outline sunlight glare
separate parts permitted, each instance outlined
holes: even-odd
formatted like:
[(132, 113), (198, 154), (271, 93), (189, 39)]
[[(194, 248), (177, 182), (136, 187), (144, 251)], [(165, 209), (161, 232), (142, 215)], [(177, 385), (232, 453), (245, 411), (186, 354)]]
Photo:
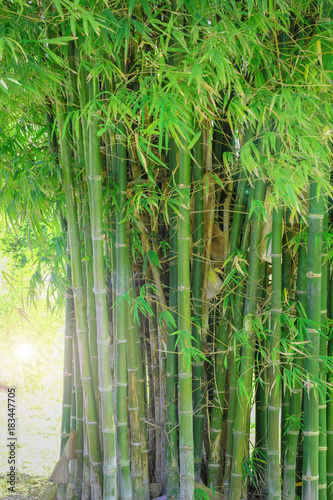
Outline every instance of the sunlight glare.
[(19, 362), (23, 363), (27, 363), (31, 361), (35, 353), (34, 354), (34, 349), (32, 345), (28, 342), (24, 342), (24, 343), (19, 344), (16, 349), (16, 357)]

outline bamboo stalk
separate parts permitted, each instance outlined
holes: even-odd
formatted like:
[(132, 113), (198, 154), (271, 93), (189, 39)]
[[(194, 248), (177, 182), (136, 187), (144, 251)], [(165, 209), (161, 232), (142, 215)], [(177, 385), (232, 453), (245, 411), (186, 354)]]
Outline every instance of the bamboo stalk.
[[(325, 361), (327, 358), (327, 336), (328, 332), (327, 323), (327, 312), (328, 302), (327, 298), (328, 292), (328, 270), (327, 255), (328, 249), (326, 240), (323, 236), (322, 245), (322, 270), (321, 293), (321, 325), (320, 348), (319, 370), (322, 383), (318, 390), (319, 404), (319, 477), (318, 485), (319, 493), (319, 500), (327, 500), (327, 414), (327, 407), (326, 372)], [(323, 221), (323, 228), (326, 233), (328, 227), (328, 219), (327, 204), (323, 203), (325, 211)]]
[(57, 117), (59, 125), (61, 158), (63, 169), (63, 183), (66, 200), (69, 239), (72, 273), (72, 280), (77, 327), (78, 343), (80, 355), (80, 369), (82, 381), (85, 405), (89, 446), (91, 461), (92, 484), (95, 489), (96, 500), (102, 495), (102, 459), (99, 441), (98, 426), (98, 422), (91, 367), (89, 354), (88, 333), (88, 329), (84, 299), (82, 272), (81, 257), (80, 249), (81, 245), (78, 227), (78, 222), (76, 208), (74, 201), (74, 190), (72, 176), (71, 155), (68, 142), (67, 132), (64, 128), (64, 108), (59, 104), (57, 104)]
[[(285, 301), (284, 307), (288, 310), (288, 306), (290, 301), (291, 279), (291, 258), (290, 241), (292, 238), (292, 232), (290, 218), (290, 210), (287, 208), (286, 213), (285, 229), (283, 238), (282, 257), (282, 289)], [(281, 418), (281, 460), (284, 461), (287, 443), (287, 431), (289, 423), (290, 391), (283, 375), (282, 401)], [(284, 370), (290, 369), (289, 359), (288, 356), (282, 355), (281, 358), (281, 362)], [(284, 339), (290, 338), (290, 334), (289, 327), (285, 325), (282, 328), (282, 335)]]
[[(300, 431), (302, 403), (302, 387), (300, 378), (300, 374), (303, 370), (304, 360), (303, 354), (297, 353), (294, 358), (293, 363), (293, 368), (296, 375), (294, 385), (291, 394), (289, 411), (291, 419), (291, 424), (287, 431), (287, 444), (283, 471), (284, 475), (283, 480), (283, 500), (295, 500), (296, 476), (296, 466), (297, 448)], [(303, 235), (302, 235), (299, 250), (298, 261), (297, 284), (297, 303), (302, 306), (298, 308), (298, 317), (304, 320), (303, 311), (306, 311), (306, 272), (307, 250)], [(298, 341), (304, 340), (300, 334)]]
[(127, 291), (127, 277), (126, 273), (128, 254), (127, 244), (126, 225), (124, 221), (125, 212), (127, 167), (126, 162), (125, 128), (121, 123), (119, 126), (119, 134), (117, 138), (117, 171), (116, 180), (118, 188), (117, 199), (118, 206), (116, 212), (116, 289), (117, 305), (115, 309), (116, 321), (115, 330), (116, 334), (115, 339), (116, 389), (117, 434), (118, 454), (118, 462), (119, 484), (120, 488), (119, 497), (120, 500), (132, 500), (133, 497), (130, 471), (128, 435), (127, 430), (128, 425), (127, 418), (127, 392), (128, 388), (127, 369), (127, 327), (128, 323), (127, 318), (127, 301), (125, 295)]
[(83, 390), (80, 375), (80, 367), (79, 360), (78, 343), (76, 331), (74, 308), (74, 300), (72, 297), (72, 317), (73, 339), (74, 367), (74, 381), (76, 400), (76, 465), (74, 481), (74, 493), (77, 498), (81, 498), (83, 485), (84, 448), (84, 438), (83, 415), (84, 411), (83, 404)]
[[(202, 135), (194, 146), (194, 164), (193, 169), (194, 191), (194, 222), (193, 245), (193, 269), (192, 273), (193, 277), (193, 314), (194, 320), (192, 328), (192, 333), (195, 340), (195, 346), (201, 353), (203, 349), (202, 334), (202, 301), (203, 269), (204, 235), (204, 230), (203, 173), (203, 154)], [(201, 475), (203, 432), (205, 414), (204, 397), (204, 363), (201, 359), (192, 363), (193, 369), (193, 403), (194, 415), (193, 419), (194, 449), (195, 479), (199, 482)]]
[[(229, 496), (230, 483), (232, 460), (233, 438), (233, 431), (237, 400), (238, 365), (237, 360), (239, 353), (239, 348), (234, 334), (241, 329), (243, 324), (243, 314), (245, 295), (245, 280), (239, 271), (236, 279), (239, 281), (234, 292), (235, 300), (232, 329), (230, 340), (230, 349), (231, 347), (230, 362), (229, 391), (229, 399), (227, 421), (227, 441), (225, 463), (225, 469), (223, 481), (224, 493), (224, 499), (227, 500)], [(250, 186), (247, 204), (247, 211), (244, 223), (240, 252), (241, 256), (245, 259), (247, 255), (247, 250), (249, 245), (250, 233), (249, 213), (251, 208), (254, 192), (254, 188)], [(238, 223), (235, 219), (235, 228), (239, 226), (240, 231), (242, 227), (241, 218)], [(240, 204), (237, 212), (240, 216), (242, 213), (241, 206)], [(233, 240), (233, 229), (232, 227), (231, 238), (231, 243)]]
[(308, 237), (307, 282), (307, 318), (312, 322), (307, 327), (307, 343), (306, 347), (308, 354), (305, 359), (304, 367), (307, 380), (304, 392), (304, 425), (303, 436), (304, 440), (303, 457), (303, 500), (318, 500), (318, 475), (319, 417), (318, 386), (317, 381), (319, 377), (319, 350), (320, 336), (319, 331), (321, 319), (321, 278), (322, 274), (321, 263), (323, 220), (323, 196), (318, 194), (318, 183), (312, 180), (310, 184), (309, 230)]
[[(103, 464), (103, 500), (113, 500), (118, 498), (116, 445), (111, 373), (109, 355), (109, 334), (104, 263), (104, 245), (103, 222), (101, 161), (100, 156), (100, 143), (98, 135), (98, 125), (99, 119), (96, 112), (92, 112), (89, 125), (89, 173), (90, 195), (91, 235), (93, 250), (94, 293), (95, 297), (98, 353), (98, 369), (99, 389), (101, 401), (101, 413), (104, 457)], [(98, 83), (97, 79), (91, 79), (89, 88), (90, 100), (94, 100), (98, 91)]]
[(281, 400), (280, 367), (281, 314), (282, 312), (282, 244), (281, 240), (282, 228), (282, 208), (273, 208), (273, 215), (272, 240), (272, 283), (271, 306), (271, 332), (269, 340), (270, 361), (269, 372), (269, 395), (268, 418), (268, 491), (269, 498), (281, 499), (281, 478), (279, 460), (279, 416)]
[[(168, 330), (167, 347), (166, 374), (166, 487), (168, 499), (179, 496), (178, 454), (177, 403), (177, 359), (175, 343), (176, 339), (174, 335), (170, 335), (174, 332), (174, 327), (171, 323)], [(177, 217), (173, 209), (170, 207), (170, 251), (169, 274), (169, 308), (173, 318), (175, 326), (177, 324), (178, 282), (178, 266), (177, 243)], [(179, 152), (174, 140), (170, 138), (169, 164), (171, 189), (173, 190), (172, 198), (176, 197), (174, 190), (178, 183), (178, 174)]]
[[(328, 500), (333, 500), (333, 407), (332, 388), (329, 393), (330, 398), (328, 399), (327, 406), (327, 474), (327, 494)], [(331, 321), (333, 318), (333, 267), (331, 262), (329, 288), (330, 292), (329, 303), (329, 317)], [(333, 338), (332, 333), (328, 343), (328, 353), (327, 353), (330, 358), (333, 358)], [(333, 384), (333, 371), (328, 374), (328, 383)]]
[[(237, 403), (233, 433), (233, 454), (229, 500), (240, 500), (243, 482), (242, 465), (245, 448), (245, 435), (246, 435), (249, 410), (254, 358), (254, 341), (251, 323), (255, 313), (258, 282), (259, 278), (259, 258), (257, 251), (261, 238), (261, 223), (257, 207), (252, 214), (251, 223), (251, 234), (250, 257), (248, 278), (244, 311), (244, 329), (248, 334), (248, 339), (242, 350), (242, 360), (238, 385), (238, 390), (239, 398)], [(253, 200), (258, 203), (263, 202), (265, 197), (266, 185), (263, 180), (257, 180), (255, 184), (255, 192)]]
[(193, 444), (193, 430), (192, 381), (191, 359), (189, 352), (191, 341), (189, 337), (191, 333), (191, 309), (190, 254), (190, 196), (191, 174), (191, 161), (189, 153), (186, 149), (181, 148), (179, 166), (179, 198), (180, 202), (178, 224), (178, 258), (182, 265), (178, 267), (178, 327), (181, 337), (182, 344), (179, 348), (178, 365), (179, 395), (179, 452), (180, 474), (180, 500), (194, 500), (194, 467)]

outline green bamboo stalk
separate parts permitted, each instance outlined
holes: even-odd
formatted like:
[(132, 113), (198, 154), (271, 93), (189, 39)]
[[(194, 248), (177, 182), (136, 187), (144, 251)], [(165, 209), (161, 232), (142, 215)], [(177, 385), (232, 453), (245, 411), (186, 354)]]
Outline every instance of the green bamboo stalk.
[[(140, 426), (141, 445), (140, 449), (141, 453), (142, 481), (143, 498), (149, 500), (149, 478), (148, 455), (147, 430), (146, 421), (146, 414), (144, 386), (145, 381), (144, 378), (143, 361), (140, 330), (137, 322), (133, 321), (134, 339), (128, 336), (131, 347), (128, 354), (133, 358), (133, 367), (137, 374), (137, 390), (133, 391), (137, 393), (139, 418)], [(135, 281), (133, 277), (133, 270), (131, 260), (129, 262), (130, 277), (129, 282), (129, 293), (132, 301), (135, 301)], [(133, 312), (128, 313), (133, 317)], [(133, 437), (131, 442), (134, 442)], [(132, 355), (132, 350), (134, 354)]]
[[(141, 348), (137, 350), (133, 313), (129, 304), (127, 304), (127, 316), (128, 320), (127, 327), (127, 339), (128, 379), (128, 409), (130, 424), (131, 446), (131, 472), (133, 491), (137, 500), (149, 500), (149, 483), (143, 484), (142, 459), (141, 450), (143, 446), (139, 410), (138, 371), (139, 373), (138, 361)], [(135, 298), (135, 292), (132, 288), (133, 284), (132, 273), (132, 267), (128, 256), (127, 265), (127, 292), (131, 298)]]
[[(328, 500), (333, 500), (333, 399), (332, 388), (328, 394), (329, 396), (327, 404), (327, 494)], [(330, 288), (329, 309), (329, 317), (331, 321), (333, 318), (333, 266), (331, 262), (329, 290)], [(330, 336), (328, 344), (328, 357), (333, 358), (333, 341), (332, 330), (331, 328)], [(333, 372), (329, 372), (327, 382), (333, 385)]]
[[(259, 257), (257, 251), (261, 238), (261, 220), (258, 212), (258, 208), (255, 208), (251, 220), (251, 239), (249, 269), (246, 296), (244, 310), (244, 328), (248, 335), (248, 339), (247, 344), (243, 346), (242, 355), (242, 361), (238, 386), (238, 399), (235, 416), (235, 422), (233, 432), (233, 454), (229, 500), (240, 500), (243, 482), (242, 465), (245, 448), (245, 438), (249, 413), (250, 398), (254, 360), (254, 341), (251, 323), (253, 319), (257, 302), (257, 291), (259, 276)], [(257, 180), (255, 184), (255, 192), (253, 201), (259, 203), (264, 201), (266, 189), (266, 183), (262, 180)]]
[[(196, 349), (202, 352), (203, 347), (202, 342), (202, 295), (203, 273), (204, 233), (204, 229), (203, 224), (204, 220), (203, 185), (203, 148), (201, 135), (194, 147), (194, 162), (193, 169), (194, 191), (194, 223), (193, 246), (193, 269), (192, 273), (193, 277), (193, 315), (194, 319), (193, 323), (192, 332)], [(203, 433), (205, 413), (204, 398), (204, 364), (203, 360), (199, 360), (192, 363), (193, 369), (193, 403), (194, 415), (193, 419), (194, 453), (195, 480), (199, 482), (201, 475), (202, 455)]]
[[(61, 455), (68, 439), (70, 431), (71, 417), (73, 376), (72, 369), (72, 362), (73, 354), (72, 350), (73, 342), (72, 319), (72, 313), (73, 303), (71, 297), (71, 289), (69, 286), (66, 291), (66, 301), (65, 324), (64, 347), (64, 365), (63, 388), (62, 416), (61, 431), (61, 446), (60, 455)], [(67, 265), (67, 279), (70, 279), (70, 267)]]
[[(221, 480), (221, 451), (220, 451), (222, 436), (223, 412), (226, 375), (225, 356), (225, 352), (227, 348), (231, 311), (230, 296), (227, 296), (225, 303), (225, 310), (221, 308), (220, 313), (221, 317), (219, 327), (219, 331), (216, 346), (218, 352), (216, 356), (215, 369), (215, 386), (214, 405), (212, 411), (210, 426), (211, 426), (211, 450), (208, 463), (208, 486), (220, 486)], [(243, 177), (243, 173), (241, 173), (238, 183), (237, 195), (235, 206), (235, 214), (233, 220), (230, 238), (230, 243), (229, 252), (230, 256), (234, 256), (238, 245), (244, 213), (245, 203), (245, 194), (247, 182)], [(232, 260), (227, 261), (226, 272), (226, 276), (229, 277), (232, 270)], [(232, 371), (232, 364), (235, 364), (232, 351), (231, 356), (230, 368)], [(234, 380), (235, 371), (231, 374)], [(234, 401), (230, 402), (233, 406)]]
[[(292, 232), (290, 218), (290, 210), (286, 209), (286, 215), (285, 228), (283, 240), (282, 255), (282, 288), (283, 294), (287, 299), (287, 304), (284, 304), (287, 308), (290, 300), (291, 280), (291, 258), (290, 241), (292, 238)], [(281, 419), (281, 460), (284, 461), (287, 443), (287, 431), (289, 424), (290, 391), (290, 390), (284, 376), (282, 376), (283, 380), (282, 400)], [(290, 369), (289, 358), (290, 357), (282, 355), (281, 358), (281, 363), (284, 369)], [(289, 338), (290, 336), (289, 326), (282, 326), (282, 334), (283, 338)]]
[(208, 463), (208, 476), (207, 483), (209, 487), (219, 487), (222, 479), (221, 474), (221, 452), (222, 434), (223, 414), (225, 391), (226, 375), (226, 371), (225, 359), (227, 354), (228, 344), (228, 329), (224, 327), (223, 323), (221, 321), (214, 349), (215, 357), (214, 370), (215, 374), (214, 379), (213, 405), (210, 422), (210, 442), (211, 440), (210, 453)]
[[(232, 462), (233, 436), (233, 431), (237, 400), (238, 365), (237, 360), (239, 350), (234, 333), (242, 329), (243, 321), (243, 313), (245, 297), (245, 281), (241, 273), (237, 273), (237, 279), (238, 283), (234, 292), (235, 300), (233, 319), (233, 327), (230, 338), (230, 348), (231, 346), (230, 363), (229, 390), (229, 399), (227, 421), (227, 441), (225, 461), (225, 469), (223, 481), (224, 495), (225, 500), (229, 498), (230, 483)], [(247, 204), (247, 211), (244, 223), (240, 252), (243, 258), (246, 258), (249, 244), (250, 234), (249, 214), (254, 193), (254, 188), (250, 186)], [(242, 227), (241, 220), (235, 224), (235, 228), (239, 226), (240, 231)], [(238, 211), (234, 214), (242, 214), (241, 204)], [(233, 229), (231, 235), (230, 242), (232, 242)]]
[[(166, 405), (166, 482), (167, 498), (170, 499), (174, 497), (178, 498), (179, 492), (178, 458), (177, 401), (177, 359), (175, 343), (175, 336), (171, 335), (174, 331), (174, 327), (171, 323), (168, 330), (167, 347), (166, 374), (166, 397), (165, 401)], [(178, 282), (177, 233), (177, 217), (173, 209), (170, 207), (170, 251), (169, 274), (169, 308), (175, 324), (177, 324)], [(170, 137), (169, 163), (171, 188), (173, 191), (173, 199), (175, 196), (174, 189), (178, 182), (178, 168), (179, 152), (174, 140)]]
[[(296, 466), (297, 448), (300, 431), (302, 403), (302, 390), (300, 374), (303, 370), (304, 360), (304, 355), (296, 354), (293, 360), (293, 370), (295, 373), (295, 381), (291, 392), (290, 405), (290, 410), (289, 410), (291, 421), (287, 431), (287, 444), (284, 462), (283, 473), (283, 500), (295, 500), (296, 476)], [(301, 236), (298, 258), (297, 285), (297, 301), (300, 306), (298, 308), (298, 318), (305, 320), (302, 311), (306, 311), (306, 271), (307, 251), (304, 236)], [(299, 341), (303, 340), (300, 334)]]
[[(320, 378), (323, 383), (318, 392), (319, 402), (319, 480), (318, 484), (319, 494), (319, 500), (327, 500), (327, 414), (327, 407), (326, 400), (327, 396), (326, 385), (326, 370), (325, 361), (327, 358), (327, 336), (328, 332), (327, 323), (327, 309), (328, 303), (327, 299), (328, 289), (328, 284), (327, 241), (323, 237), (322, 244), (322, 270), (321, 293), (321, 325), (320, 348), (320, 358), (319, 362)], [(324, 207), (325, 211), (323, 221), (323, 229), (327, 232), (328, 226), (328, 218), (327, 205), (325, 202)]]
[(127, 419), (127, 391), (128, 387), (127, 372), (127, 300), (125, 295), (127, 291), (127, 278), (126, 273), (128, 254), (127, 243), (126, 224), (124, 220), (125, 215), (124, 211), (125, 207), (126, 195), (127, 161), (125, 137), (125, 127), (120, 123), (117, 141), (117, 170), (116, 179), (118, 190), (117, 194), (116, 227), (116, 287), (117, 305), (115, 308), (115, 350), (116, 396), (117, 426), (118, 462), (119, 484), (120, 488), (119, 497), (120, 500), (132, 500), (133, 496), (130, 472), (129, 449), (127, 428), (128, 424)]
[(81, 258), (81, 245), (78, 226), (76, 207), (74, 203), (74, 189), (72, 175), (71, 155), (68, 141), (67, 132), (64, 127), (64, 107), (57, 103), (57, 117), (59, 125), (60, 146), (63, 171), (63, 187), (65, 192), (67, 213), (69, 241), (71, 259), (72, 275), (72, 280), (77, 327), (78, 342), (80, 355), (80, 369), (82, 381), (84, 397), (89, 447), (91, 462), (92, 486), (97, 499), (101, 497), (102, 483), (102, 460), (99, 440), (97, 411), (96, 406), (89, 353), (88, 334), (88, 329), (84, 299)]
[(72, 317), (73, 339), (74, 367), (74, 382), (76, 401), (76, 467), (74, 481), (74, 494), (76, 498), (81, 498), (82, 493), (83, 479), (84, 449), (84, 438), (83, 415), (84, 410), (83, 405), (83, 390), (80, 375), (80, 368), (79, 359), (78, 344), (75, 321), (74, 306), (74, 300), (72, 296)]
[[(103, 209), (102, 204), (102, 183), (100, 149), (100, 141), (98, 135), (98, 127), (99, 119), (96, 112), (92, 112), (89, 125), (89, 173), (90, 195), (91, 235), (93, 249), (94, 293), (95, 297), (97, 333), (99, 389), (101, 401), (101, 410), (104, 460), (103, 465), (103, 500), (112, 500), (118, 498), (116, 445), (111, 373), (109, 355), (109, 334), (104, 263)], [(89, 87), (90, 101), (94, 100), (98, 92), (98, 80), (91, 78)]]
[(306, 346), (308, 353), (305, 359), (304, 367), (307, 379), (304, 394), (304, 426), (303, 435), (304, 439), (303, 458), (303, 500), (318, 500), (318, 473), (319, 419), (318, 386), (317, 382), (319, 375), (319, 351), (320, 335), (318, 330), (321, 322), (321, 263), (323, 220), (323, 196), (318, 194), (318, 183), (311, 179), (310, 186), (310, 193), (308, 247), (307, 274), (307, 316), (311, 323), (307, 328), (307, 338), (308, 342)]
[(279, 461), (279, 416), (281, 400), (280, 361), (281, 320), (282, 306), (281, 295), (282, 297), (282, 243), (281, 239), (282, 229), (282, 208), (273, 208), (273, 215), (272, 238), (272, 284), (271, 307), (271, 332), (269, 340), (270, 361), (269, 372), (269, 395), (268, 418), (268, 490), (269, 498), (281, 499), (281, 477)]
[(84, 441), (83, 464), (83, 468), (82, 491), (82, 495), (81, 500), (91, 500), (93, 492), (91, 482), (91, 470), (90, 455), (88, 439), (87, 434), (87, 428), (85, 416), (83, 418), (83, 429)]
[(178, 267), (178, 327), (183, 345), (179, 348), (178, 367), (179, 393), (179, 452), (180, 474), (180, 500), (194, 500), (194, 467), (193, 444), (193, 430), (192, 381), (191, 359), (188, 351), (191, 347), (191, 341), (189, 337), (191, 333), (191, 293), (190, 270), (190, 196), (191, 174), (191, 159), (185, 143), (180, 150), (179, 171), (179, 181), (178, 185), (180, 202), (178, 224), (178, 258), (182, 265)]
[[(91, 196), (91, 183), (88, 182), (89, 176), (89, 130), (87, 125), (85, 113), (82, 112), (78, 129), (77, 145), (80, 163), (84, 168), (84, 172), (85, 182), (82, 183), (82, 216), (85, 254), (85, 265), (87, 314), (90, 360), (92, 368), (93, 381), (95, 393), (97, 410), (99, 414), (98, 371), (98, 358), (97, 335), (96, 310), (95, 296), (93, 291), (94, 287), (93, 254), (93, 248), (91, 236), (91, 223), (90, 218)], [(75, 104), (83, 110), (87, 106), (88, 100), (87, 74), (85, 69), (81, 63), (78, 74), (79, 76), (78, 80), (72, 76), (72, 83), (73, 89), (78, 88), (79, 101), (75, 91), (72, 92), (76, 98)], [(72, 75), (76, 75), (76, 67), (72, 65), (71, 72)], [(68, 62), (72, 62), (71, 57)]]
[[(269, 378), (268, 369), (266, 365), (264, 353), (268, 351), (267, 339), (263, 336), (262, 338), (258, 339), (256, 348), (257, 352), (255, 371), (255, 378), (258, 382), (257, 383), (255, 399), (255, 447), (256, 469), (258, 489), (261, 496), (267, 496), (268, 492), (268, 462), (267, 458), (268, 444), (268, 392)], [(267, 290), (269, 285), (268, 274), (268, 264), (263, 260), (260, 264), (260, 280), (258, 290), (258, 300), (263, 305), (267, 299)], [(267, 319), (262, 325), (263, 328), (266, 328)]]

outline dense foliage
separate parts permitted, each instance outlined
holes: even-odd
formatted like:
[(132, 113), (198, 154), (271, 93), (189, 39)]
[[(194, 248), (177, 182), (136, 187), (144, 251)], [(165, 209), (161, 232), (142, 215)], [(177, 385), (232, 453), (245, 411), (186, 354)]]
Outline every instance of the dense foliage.
[[(181, 1), (114, 1), (60, 0), (26, 3), (21, 0), (1, 1), (2, 26), (0, 35), (1, 79), (1, 206), (9, 227), (20, 226), (14, 243), (17, 252), (23, 234), (38, 243), (36, 270), (32, 280), (31, 299), (47, 275), (51, 295), (66, 298), (64, 391), (61, 464), (69, 462), (70, 477), (54, 473), (53, 481), (73, 484), (74, 498), (147, 500), (155, 487), (169, 499), (220, 498), (234, 500), (250, 498), (325, 500), (333, 498), (332, 305), (331, 253), (332, 89), (332, 3), (305, 0)], [(76, 461), (68, 451), (70, 428), (76, 430)], [(65, 499), (66, 487), (58, 486), (58, 496)]]

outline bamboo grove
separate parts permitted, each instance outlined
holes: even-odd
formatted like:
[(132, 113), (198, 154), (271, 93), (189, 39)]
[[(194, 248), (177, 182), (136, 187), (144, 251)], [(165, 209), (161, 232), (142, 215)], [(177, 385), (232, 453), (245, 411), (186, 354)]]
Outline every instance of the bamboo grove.
[[(330, 1), (288, 0), (212, 0), (35, 1), (3, 0), (1, 4), (1, 208), (9, 228), (26, 223), (44, 250), (47, 265), (52, 265), (51, 281), (65, 301), (65, 346), (61, 458), (50, 480), (57, 484), (57, 498), (140, 500), (155, 498), (187, 500), (206, 498), (237, 500), (249, 498), (322, 500), (333, 499), (333, 375), (332, 182), (332, 7)], [(62, 244), (62, 252), (55, 251), (44, 233), (51, 226)], [(31, 287), (41, 286), (45, 266), (35, 277)]]

